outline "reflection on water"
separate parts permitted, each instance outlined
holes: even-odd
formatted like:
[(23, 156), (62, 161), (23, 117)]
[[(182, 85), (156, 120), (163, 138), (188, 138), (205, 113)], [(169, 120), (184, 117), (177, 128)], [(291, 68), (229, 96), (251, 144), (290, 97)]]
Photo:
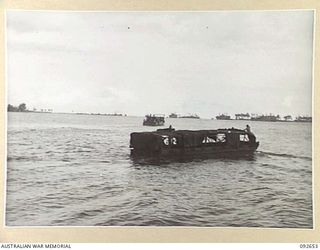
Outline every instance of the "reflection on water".
[[(259, 150), (251, 156), (221, 158), (180, 158), (176, 159), (146, 158), (130, 158), (129, 141), (131, 132), (151, 131), (155, 128), (142, 127), (142, 117), (116, 117), (77, 115), (22, 113), (9, 113), (8, 134), (6, 225), (13, 226), (188, 226), (237, 227), (312, 228), (312, 178), (311, 123), (280, 123), (252, 122), (250, 126), (260, 142)], [(167, 123), (178, 129), (211, 129), (232, 127), (244, 128), (248, 121), (222, 121), (194, 119), (167, 119)]]

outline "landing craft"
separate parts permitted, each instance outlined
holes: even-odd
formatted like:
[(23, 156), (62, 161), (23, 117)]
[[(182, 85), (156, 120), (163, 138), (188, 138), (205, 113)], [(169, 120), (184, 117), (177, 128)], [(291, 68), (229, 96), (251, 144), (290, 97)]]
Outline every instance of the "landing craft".
[(151, 115), (146, 115), (144, 120), (143, 121), (143, 125), (146, 126), (163, 126), (165, 122), (165, 116), (163, 115), (155, 115), (149, 114)]
[(248, 130), (243, 130), (234, 128), (211, 130), (176, 130), (170, 126), (169, 128), (163, 129), (159, 129), (153, 132), (135, 132), (130, 134), (130, 141), (131, 155), (134, 156), (213, 156), (245, 155), (254, 153), (259, 145), (254, 134)]

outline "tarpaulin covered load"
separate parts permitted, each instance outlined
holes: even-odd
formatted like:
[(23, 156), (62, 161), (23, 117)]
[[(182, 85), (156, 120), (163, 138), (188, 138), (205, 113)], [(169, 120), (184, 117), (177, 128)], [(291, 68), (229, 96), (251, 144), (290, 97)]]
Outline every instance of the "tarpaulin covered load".
[(233, 150), (238, 149), (256, 149), (258, 146), (255, 137), (252, 133), (245, 130), (234, 129), (234, 128), (229, 129), (207, 130), (180, 130), (176, 131), (170, 128), (168, 129), (162, 129), (152, 132), (131, 133), (130, 145), (132, 152), (157, 154), (158, 153), (182, 153), (189, 149), (195, 149), (199, 148), (206, 149), (210, 148), (216, 150), (222, 149), (224, 150), (229, 148)]

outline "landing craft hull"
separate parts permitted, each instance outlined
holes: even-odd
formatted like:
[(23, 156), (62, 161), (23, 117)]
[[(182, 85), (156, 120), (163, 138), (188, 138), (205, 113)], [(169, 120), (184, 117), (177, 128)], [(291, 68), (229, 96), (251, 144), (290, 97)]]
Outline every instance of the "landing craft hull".
[(158, 129), (157, 131), (149, 132), (135, 132), (130, 134), (130, 141), (131, 155), (133, 156), (178, 157), (184, 157), (188, 156), (195, 157), (227, 157), (235, 155), (245, 155), (252, 154), (257, 149), (259, 145), (254, 134), (249, 131), (232, 128), (228, 129), (206, 130), (176, 130), (170, 127), (166, 129)]
[(253, 154), (257, 149), (259, 145), (259, 142), (257, 142), (251, 146), (245, 146), (241, 148), (231, 148), (203, 147), (181, 148), (160, 149), (158, 150), (143, 150), (131, 149), (131, 156), (135, 157), (136, 156), (151, 156), (159, 157), (157, 156), (168, 157), (207, 157), (211, 158), (222, 157), (229, 157)]
[(146, 126), (163, 126), (164, 124), (164, 122), (158, 123), (153, 123), (143, 122), (143, 125)]

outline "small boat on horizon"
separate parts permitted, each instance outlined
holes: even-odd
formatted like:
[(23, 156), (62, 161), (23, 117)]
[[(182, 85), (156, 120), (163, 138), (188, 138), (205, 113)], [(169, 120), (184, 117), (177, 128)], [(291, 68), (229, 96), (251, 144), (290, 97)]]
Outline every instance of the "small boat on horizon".
[(200, 117), (196, 114), (191, 115), (181, 116), (178, 118), (187, 118), (196, 119), (200, 119)]
[(312, 122), (312, 117), (308, 116), (299, 116), (293, 121), (298, 122)]
[(278, 115), (268, 114), (270, 115), (263, 115), (255, 116), (251, 117), (251, 120), (254, 121), (264, 121), (273, 122), (280, 121), (280, 116)]
[(169, 118), (178, 118), (178, 115), (175, 113), (171, 113), (169, 116)]
[(143, 121), (143, 125), (146, 126), (163, 126), (165, 122), (165, 116), (163, 115), (148, 114), (150, 115), (146, 115), (144, 120)]
[(230, 115), (222, 114), (215, 117), (217, 118), (215, 119), (220, 120), (231, 120), (231, 116)]

